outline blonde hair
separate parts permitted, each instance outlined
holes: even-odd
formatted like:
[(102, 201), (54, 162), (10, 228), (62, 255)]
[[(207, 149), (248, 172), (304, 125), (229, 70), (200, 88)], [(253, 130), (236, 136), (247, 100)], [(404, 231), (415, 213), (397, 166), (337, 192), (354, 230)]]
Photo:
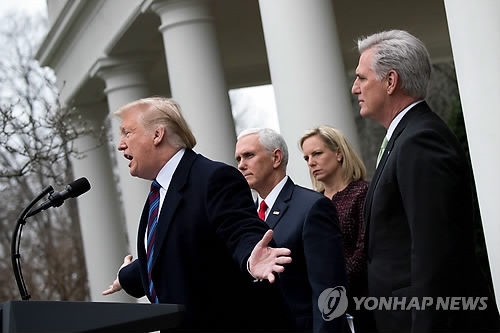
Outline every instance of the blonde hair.
[(181, 112), (180, 105), (173, 100), (165, 97), (158, 96), (154, 96), (137, 100), (123, 106), (113, 113), (116, 116), (122, 118), (125, 113), (137, 107), (143, 106), (140, 120), (145, 129), (149, 130), (154, 129), (159, 126), (165, 128), (168, 142), (172, 145), (179, 148), (187, 148), (192, 149), (196, 144), (196, 139)]
[[(339, 130), (327, 125), (323, 125), (306, 131), (299, 141), (301, 152), (304, 141), (310, 137), (317, 136), (322, 139), (329, 149), (335, 152), (339, 149), (343, 157), (341, 163), (341, 167), (343, 174), (343, 178), (346, 183), (358, 180), (363, 180), (366, 176), (366, 169), (364, 163), (344, 136)], [(319, 192), (323, 192), (325, 190), (324, 185), (322, 182), (316, 180), (312, 174), (310, 173), (313, 189)]]

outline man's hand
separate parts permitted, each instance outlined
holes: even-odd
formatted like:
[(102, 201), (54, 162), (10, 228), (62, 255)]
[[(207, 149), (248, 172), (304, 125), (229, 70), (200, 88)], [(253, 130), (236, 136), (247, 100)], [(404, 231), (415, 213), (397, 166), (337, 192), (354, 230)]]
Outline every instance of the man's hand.
[(272, 239), (273, 235), (273, 230), (268, 230), (261, 240), (257, 243), (252, 252), (249, 259), (249, 269), (251, 274), (258, 279), (267, 279), (272, 284), (275, 280), (274, 272), (282, 272), (286, 269), (281, 265), (289, 263), (293, 260), (289, 256), (292, 252), (286, 248), (272, 248), (267, 246)]
[[(109, 286), (108, 289), (102, 292), (102, 295), (109, 295), (121, 290), (122, 289), (120, 283), (118, 279), (118, 275), (117, 273), (117, 278), (113, 281), (112, 285)], [(124, 267), (128, 265), (132, 262), (133, 256), (131, 255), (127, 255), (124, 259), (124, 261), (122, 265), (120, 267), (118, 271), (118, 272)]]

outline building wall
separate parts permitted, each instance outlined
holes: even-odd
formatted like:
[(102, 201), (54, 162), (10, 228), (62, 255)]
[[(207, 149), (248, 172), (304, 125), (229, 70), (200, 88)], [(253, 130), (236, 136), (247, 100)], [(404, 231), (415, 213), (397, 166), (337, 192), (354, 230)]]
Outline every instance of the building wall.
[[(372, 174), (375, 154), (384, 131), (369, 121), (359, 118), (357, 108), (351, 108), (350, 87), (358, 57), (354, 41), (360, 36), (386, 29), (399, 28), (407, 30), (421, 38), (428, 48), (434, 63), (451, 63), (453, 59), (447, 19), (454, 23), (458, 16), (453, 1), (419, 0), (385, 0), (382, 5), (379, 1), (315, 0), (313, 7), (310, 0), (211, 0), (66, 0), (48, 0), (48, 6), (51, 28), (37, 55), (41, 63), (55, 69), (63, 103), (83, 107), (90, 112), (111, 112), (130, 100), (156, 93), (172, 96), (180, 101), (200, 143), (198, 152), (232, 164), (235, 135), (227, 89), (269, 83), (274, 85), (280, 130), (292, 149), (305, 129), (324, 123), (339, 127), (360, 150)], [(483, 120), (499, 103), (485, 105), (479, 93), (471, 95), (469, 88), (461, 88), (461, 98), (468, 101), (466, 109), (468, 136), (473, 136), (477, 153), (472, 152), (474, 170), (488, 170), (487, 160), (481, 157), (480, 151), (498, 152), (498, 145), (483, 139), (472, 104), (480, 103)], [(123, 196), (118, 206), (125, 212), (125, 223), (129, 239), (134, 239), (133, 232), (143, 200), (127, 193), (143, 193), (145, 185), (130, 180), (126, 170), (121, 168), (115, 185)], [(498, 244), (498, 208), (489, 198), (498, 198), (500, 185), (488, 186), (488, 173), (476, 172), (476, 181), (482, 185), (479, 191), (483, 221), (489, 244)], [(466, 14), (478, 14), (474, 18), (478, 23), (483, 18), (500, 21), (498, 12), (487, 10), (498, 5), (490, 0), (478, 0)], [(308, 173), (299, 152), (294, 150), (289, 164), (292, 178), (302, 185), (309, 185)], [(491, 30), (477, 30), (476, 35), (481, 36), (483, 54), (498, 54), (498, 48)], [(476, 61), (496, 68), (494, 63), (485, 61), (476, 51), (472, 57), (460, 62), (462, 73), (474, 72), (472, 64)], [(454, 46), (461, 55), (470, 53), (458, 42), (472, 39), (467, 33), (456, 28)], [(116, 249), (127, 248), (132, 251), (126, 241), (116, 240), (117, 244), (106, 244)], [(500, 285), (500, 270), (495, 267), (493, 279), (496, 286)], [(496, 263), (500, 261), (497, 252), (490, 250), (490, 262)], [(499, 91), (498, 81), (489, 82), (489, 91)], [(436, 110), (448, 108), (436, 99)], [(466, 75), (461, 87), (471, 87)], [(116, 267), (105, 273), (114, 278)], [(89, 217), (83, 211), (82, 224)], [(139, 206), (137, 210), (129, 209), (131, 205)], [(91, 106), (106, 104), (107, 108)]]

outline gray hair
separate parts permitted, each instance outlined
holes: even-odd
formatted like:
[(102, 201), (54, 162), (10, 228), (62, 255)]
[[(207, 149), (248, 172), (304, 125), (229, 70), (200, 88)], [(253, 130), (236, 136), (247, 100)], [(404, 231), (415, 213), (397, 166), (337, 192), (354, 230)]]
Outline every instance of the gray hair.
[(282, 135), (273, 130), (269, 128), (253, 128), (242, 131), (238, 136), (238, 140), (243, 137), (252, 134), (257, 134), (261, 145), (263, 146), (264, 150), (270, 154), (272, 154), (275, 149), (280, 149), (283, 153), (283, 158), (282, 165), (285, 170), (287, 165), (289, 156), (288, 149), (287, 145)]
[(374, 48), (375, 52), (373, 58), (372, 69), (376, 74), (377, 80), (382, 80), (391, 69), (398, 73), (401, 84), (401, 89), (408, 95), (415, 98), (422, 99), (426, 97), (428, 83), (430, 79), (431, 69), (430, 57), (424, 44), (419, 39), (407, 32), (402, 30), (391, 30), (381, 32), (359, 39), (357, 44), (360, 54), (369, 49)]

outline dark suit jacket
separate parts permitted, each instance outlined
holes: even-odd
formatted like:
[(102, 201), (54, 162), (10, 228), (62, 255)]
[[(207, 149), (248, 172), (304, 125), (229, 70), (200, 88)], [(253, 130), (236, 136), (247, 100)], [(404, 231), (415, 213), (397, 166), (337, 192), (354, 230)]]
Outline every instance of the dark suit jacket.
[[(227, 329), (231, 330), (257, 328), (264, 323), (260, 310), (272, 305), (273, 295), (257, 303), (256, 295), (252, 292), (255, 284), (246, 269), (246, 261), (255, 245), (268, 229), (257, 216), (248, 184), (239, 171), (233, 167), (217, 162), (212, 161), (187, 149), (174, 174), (163, 203), (156, 232), (155, 251), (152, 263), (152, 278), (160, 303), (184, 304), (186, 311), (182, 329), (212, 330)], [(119, 280), (124, 290), (131, 295), (137, 297), (148, 296), (146, 258), (144, 239), (147, 223), (149, 205), (146, 200), (139, 227), (137, 244), (138, 248), (138, 259), (120, 271)], [(276, 294), (274, 299), (279, 298), (279, 291), (276, 286)]]
[(274, 232), (274, 239), (279, 247), (288, 247), (291, 251), (293, 260), (280, 275), (280, 285), (283, 296), (295, 319), (297, 329), (302, 330), (327, 331), (343, 331), (344, 315), (329, 322), (324, 320), (318, 305), (319, 296), (325, 289), (340, 286), (346, 286), (346, 273), (341, 234), (336, 210), (331, 200), (321, 194), (294, 184), (290, 177), (277, 198), (267, 217), (266, 222)]
[[(404, 116), (392, 135), (373, 178), (366, 197), (365, 212), (369, 288), (370, 296), (406, 298), (407, 305), (412, 297), (432, 297), (434, 304), (423, 310), (376, 311), (375, 315), (379, 330), (390, 329), (401, 332), (468, 331), (479, 332), (486, 326), (498, 327), (498, 311), (475, 257), (473, 221), (473, 199), (471, 171), (461, 145), (446, 125), (428, 106), (424, 101), (415, 106)], [(467, 297), (489, 297), (487, 311), (435, 311), (438, 297)]]

